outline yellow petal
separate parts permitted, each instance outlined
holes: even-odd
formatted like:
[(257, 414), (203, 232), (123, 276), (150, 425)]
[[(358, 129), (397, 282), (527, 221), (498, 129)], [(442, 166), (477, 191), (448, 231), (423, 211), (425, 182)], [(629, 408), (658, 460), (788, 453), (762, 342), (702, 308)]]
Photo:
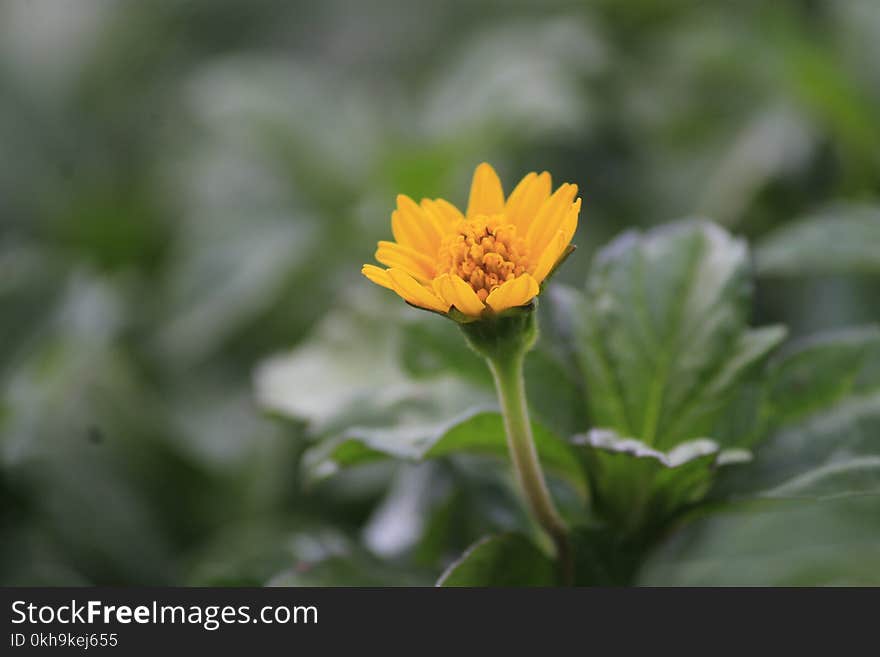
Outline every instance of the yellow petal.
[(536, 267), (532, 274), (533, 278), (540, 284), (550, 272), (553, 266), (562, 254), (569, 242), (565, 237), (565, 233), (560, 229), (541, 255)]
[(579, 212), (581, 204), (581, 199), (577, 199), (570, 207), (560, 229), (556, 233), (538, 257), (538, 263), (532, 274), (539, 284), (544, 280), (570, 243), (576, 230)]
[(551, 175), (545, 171), (539, 175), (533, 172), (524, 177), (508, 198), (505, 209), (505, 214), (516, 227), (521, 236), (527, 234), (528, 228), (537, 215), (543, 203), (549, 198), (551, 191)]
[(539, 286), (533, 277), (527, 273), (506, 282), (496, 288), (487, 296), (486, 303), (497, 313), (510, 308), (524, 305), (539, 293)]
[(579, 197), (572, 205), (566, 218), (563, 223), (562, 229), (565, 236), (566, 245), (572, 240), (577, 229), (579, 214), (581, 207), (581, 200)]
[(434, 289), (444, 300), (457, 308), (463, 314), (473, 317), (479, 316), (485, 307), (470, 285), (458, 276), (446, 273), (434, 280)]
[(408, 196), (401, 194), (397, 196), (397, 210), (392, 213), (392, 231), (396, 242), (412, 248), (426, 254), (434, 254), (439, 247), (440, 236), (433, 221), (428, 218), (420, 207)]
[(532, 253), (541, 253), (556, 233), (561, 228), (567, 217), (577, 192), (577, 186), (567, 183), (560, 186), (548, 200), (543, 203), (536, 217), (530, 226), (527, 235), (527, 240)]
[(464, 218), (460, 211), (452, 204), (442, 199), (422, 199), (421, 204), (422, 209), (430, 216), (432, 216), (442, 228), (444, 232), (448, 232), (455, 228), (458, 224)]
[(432, 259), (408, 246), (388, 241), (380, 241), (375, 256), (376, 260), (390, 268), (398, 268), (403, 269), (419, 280), (428, 281), (434, 278), (435, 272), (435, 266)]
[(374, 265), (366, 264), (362, 268), (362, 274), (371, 281), (379, 285), (389, 289), (393, 289), (392, 283), (387, 271)]
[(468, 218), (478, 214), (489, 215), (501, 213), (504, 209), (504, 198), (502, 186), (498, 175), (490, 165), (484, 162), (477, 167), (474, 173), (469, 198), (467, 213)]
[(392, 288), (397, 294), (410, 303), (417, 306), (444, 313), (448, 311), (450, 305), (441, 299), (431, 290), (417, 282), (411, 275), (401, 269), (393, 268), (387, 271)]

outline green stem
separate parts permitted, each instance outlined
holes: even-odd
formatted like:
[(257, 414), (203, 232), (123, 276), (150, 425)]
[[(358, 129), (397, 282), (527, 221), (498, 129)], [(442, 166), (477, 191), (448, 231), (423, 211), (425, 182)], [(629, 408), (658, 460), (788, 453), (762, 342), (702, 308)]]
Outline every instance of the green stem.
[(513, 350), (487, 357), (494, 378), (504, 419), (508, 446), (518, 481), (533, 516), (554, 542), (561, 572), (562, 580), (565, 585), (572, 585), (574, 573), (573, 554), (566, 526), (555, 506), (546, 484), (536, 451), (527, 407), (523, 373), (524, 351)]

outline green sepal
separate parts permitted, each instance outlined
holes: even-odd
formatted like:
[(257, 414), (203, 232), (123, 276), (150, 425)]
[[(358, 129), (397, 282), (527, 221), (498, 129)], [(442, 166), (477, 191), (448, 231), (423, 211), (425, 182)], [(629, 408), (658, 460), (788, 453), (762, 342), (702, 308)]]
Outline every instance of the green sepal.
[(475, 317), (467, 315), (461, 312), (452, 305), (446, 316), (449, 319), (460, 325), (469, 324), (475, 322), (481, 321), (481, 317)]
[(459, 324), (469, 345), (479, 354), (491, 360), (507, 355), (525, 353), (535, 344), (537, 337), (537, 325), (535, 317), (536, 299), (526, 305), (508, 309), (501, 313), (484, 316), (475, 321)]
[(466, 325), (479, 323), (484, 324), (490, 324), (511, 316), (515, 316), (527, 312), (535, 310), (537, 299), (534, 299), (527, 304), (522, 306), (507, 309), (501, 313), (496, 313), (489, 307), (485, 308), (482, 315), (477, 317), (466, 315), (453, 306), (446, 313), (422, 307), (407, 301), (405, 303), (415, 309), (432, 313), (450, 320), (460, 325)]

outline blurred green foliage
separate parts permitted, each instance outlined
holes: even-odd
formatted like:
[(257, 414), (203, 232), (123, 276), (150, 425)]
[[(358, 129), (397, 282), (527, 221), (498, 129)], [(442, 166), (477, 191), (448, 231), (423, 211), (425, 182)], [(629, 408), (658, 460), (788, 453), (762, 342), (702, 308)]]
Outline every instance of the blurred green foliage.
[[(4, 584), (429, 584), (468, 546), (485, 533), (529, 530), (503, 463), (487, 452), (405, 464), (378, 458), (330, 477), (314, 476), (359, 449), (391, 444), (417, 462), (457, 417), (493, 405), (490, 380), (451, 324), (410, 309), (363, 280), (358, 270), (387, 235), (394, 194), (443, 196), (461, 204), (475, 163), (490, 160), (508, 185), (527, 171), (549, 169), (557, 180), (579, 183), (585, 201), (575, 252), (557, 279), (582, 290), (595, 251), (619, 233), (693, 215), (710, 217), (755, 246), (754, 306), (737, 309), (739, 326), (786, 325), (793, 340), (822, 331), (826, 337), (792, 346), (771, 367), (771, 406), (792, 412), (781, 426), (760, 427), (768, 441), (747, 476), (769, 488), (793, 485), (785, 465), (802, 458), (817, 467), (876, 455), (877, 401), (849, 397), (880, 372), (869, 333), (826, 333), (879, 319), (880, 15), (873, 0), (707, 3), (694, 0), (510, 3), (451, 0), (416, 6), (398, 2), (160, 1), (150, 2), (11, 0), (0, 5), (0, 407), (0, 581)], [(878, 584), (878, 498), (798, 500), (695, 521), (654, 550), (636, 581), (667, 584)], [(535, 422), (562, 437), (589, 430), (591, 417), (556, 311), (565, 294), (541, 302), (542, 342), (527, 363)], [(583, 505), (579, 492), (559, 478), (551, 483), (564, 511)], [(720, 490), (744, 490), (736, 467)], [(480, 551), (521, 550), (515, 538)]]

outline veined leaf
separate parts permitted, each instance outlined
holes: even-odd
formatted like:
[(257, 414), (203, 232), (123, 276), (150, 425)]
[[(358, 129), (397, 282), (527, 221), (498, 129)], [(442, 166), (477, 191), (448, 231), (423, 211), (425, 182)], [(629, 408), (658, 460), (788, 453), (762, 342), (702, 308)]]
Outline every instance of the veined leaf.
[(764, 492), (765, 496), (787, 499), (805, 498), (810, 499), (831, 499), (861, 495), (880, 494), (880, 456), (862, 456), (831, 463), (814, 469), (793, 478), (774, 489)]
[(704, 221), (685, 221), (642, 234), (629, 231), (598, 254), (588, 280), (585, 299), (576, 310), (575, 345), (584, 376), (593, 425), (616, 430), (620, 435), (633, 436), (664, 451), (681, 442), (712, 434), (712, 428), (744, 376), (784, 338), (784, 329), (773, 327), (748, 332), (746, 325), (751, 291), (746, 244), (715, 225)]
[(574, 437), (573, 442), (582, 448), (589, 461), (592, 487), (597, 511), (606, 522), (617, 527), (622, 535), (628, 536), (662, 526), (680, 511), (701, 500), (712, 484), (717, 468), (751, 461), (751, 453), (741, 449), (723, 450), (714, 440), (698, 439), (678, 444), (667, 452), (657, 450), (636, 439), (623, 437), (610, 430), (593, 430), (588, 433)]
[[(494, 456), (507, 459), (506, 435), (501, 415), (495, 411), (474, 410), (449, 422), (430, 424), (416, 424), (376, 428), (352, 428), (334, 440), (324, 441), (309, 450), (304, 457), (304, 466), (311, 477), (317, 479), (333, 474), (343, 468), (391, 457), (413, 461), (432, 459), (459, 453)], [(539, 457), (545, 468), (571, 483), (578, 490), (586, 490), (583, 470), (574, 448), (538, 424), (533, 424), (533, 432)]]
[(735, 497), (811, 498), (820, 499), (880, 493), (874, 460), (880, 457), (880, 331), (875, 326), (818, 335), (791, 345), (770, 364), (763, 413), (766, 438), (757, 450), (755, 462), (740, 471), (727, 473), (718, 490), (723, 494)]
[(732, 513), (718, 514), (702, 519), (672, 536), (641, 568), (638, 583), (655, 586), (815, 586), (880, 585), (880, 533), (880, 496), (840, 499), (810, 503), (804, 500), (786, 502), (750, 509), (748, 513)]
[(776, 425), (790, 424), (816, 412), (829, 409), (833, 404), (851, 394), (880, 387), (880, 328), (871, 326), (818, 335), (792, 344), (770, 363), (768, 370), (769, 387), (767, 412), (772, 423)]
[(502, 534), (484, 537), (470, 548), (444, 572), (436, 584), (440, 587), (476, 587), (481, 586), (504, 587), (551, 586), (558, 585), (554, 563), (529, 540), (518, 534)]
[(724, 489), (732, 495), (783, 498), (807, 498), (820, 499), (880, 493), (880, 479), (875, 471), (880, 459), (880, 394), (850, 398), (799, 423), (778, 430), (757, 450), (755, 462), (725, 482)]

